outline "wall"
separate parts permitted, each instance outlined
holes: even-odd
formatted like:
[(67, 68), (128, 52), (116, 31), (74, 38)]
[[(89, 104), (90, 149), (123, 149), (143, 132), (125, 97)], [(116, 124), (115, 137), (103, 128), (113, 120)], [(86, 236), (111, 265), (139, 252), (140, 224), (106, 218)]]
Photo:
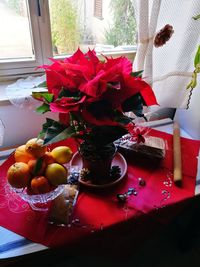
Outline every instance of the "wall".
[(198, 79), (198, 85), (195, 89), (194, 87), (193, 93), (192, 95), (189, 109), (185, 110), (181, 109), (177, 109), (175, 116), (175, 121), (176, 119), (179, 123), (181, 128), (183, 128), (192, 138), (196, 139), (200, 139), (200, 114), (199, 110), (200, 102), (200, 76)]
[(16, 107), (12, 105), (7, 101), (3, 104), (0, 104), (0, 118), (2, 121), (5, 128), (4, 130), (5, 132), (3, 140), (3, 143), (1, 147), (13, 146), (21, 144), (23, 144), (29, 139), (35, 137), (37, 137), (38, 133), (41, 131), (43, 122), (45, 122), (45, 118), (47, 117), (55, 119), (57, 119), (57, 114), (47, 113), (44, 115), (37, 114), (36, 112), (29, 110), (21, 109)]
[[(12, 105), (6, 100), (6, 104), (0, 104), (0, 118), (2, 121), (5, 128), (5, 132), (3, 140), (3, 143), (1, 147), (15, 146), (20, 144), (24, 144), (28, 139), (36, 137), (42, 129), (42, 125), (45, 121), (46, 117), (54, 119), (58, 119), (57, 114), (48, 113), (41, 115), (33, 111), (19, 108)], [(160, 118), (173, 117), (173, 110), (165, 108), (161, 109), (155, 111), (151, 116), (150, 120), (154, 120)]]
[[(37, 136), (40, 131), (41, 131), (43, 122), (45, 122), (45, 118), (48, 117), (53, 119), (57, 119), (57, 114), (47, 113), (43, 115), (38, 114), (33, 111), (18, 108), (12, 105), (8, 101), (4, 104), (0, 104), (0, 118), (3, 123), (5, 128), (5, 132), (3, 140), (3, 143), (1, 147), (14, 146), (25, 143), (29, 139)], [(189, 110), (178, 109), (175, 116), (175, 120), (179, 121), (180, 125), (189, 135), (195, 139), (200, 139), (200, 117), (199, 112), (200, 94), (200, 90), (195, 89), (191, 101), (191, 106)], [(173, 118), (173, 109), (162, 108), (154, 112), (150, 119), (153, 120), (155, 119), (168, 117)]]

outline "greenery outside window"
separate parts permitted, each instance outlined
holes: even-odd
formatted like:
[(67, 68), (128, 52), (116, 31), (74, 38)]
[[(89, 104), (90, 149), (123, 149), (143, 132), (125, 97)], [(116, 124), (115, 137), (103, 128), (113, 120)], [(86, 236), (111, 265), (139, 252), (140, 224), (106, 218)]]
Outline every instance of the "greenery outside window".
[[(103, 0), (99, 1), (91, 0), (0, 0), (0, 81), (35, 73), (42, 71), (35, 68), (40, 65), (50, 63), (48, 58), (63, 58), (73, 53), (79, 47), (84, 52), (89, 49), (95, 49), (99, 55), (103, 54), (115, 56), (126, 55), (130, 58), (133, 58), (136, 45), (135, 44), (136, 27), (134, 13), (133, 1), (129, 0)], [(95, 9), (101, 16), (101, 21), (94, 13)]]

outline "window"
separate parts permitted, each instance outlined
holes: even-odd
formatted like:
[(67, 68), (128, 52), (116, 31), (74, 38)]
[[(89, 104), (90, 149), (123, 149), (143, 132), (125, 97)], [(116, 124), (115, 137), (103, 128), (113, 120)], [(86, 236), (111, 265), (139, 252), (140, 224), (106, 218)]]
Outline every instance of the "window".
[(42, 71), (39, 69), (35, 70), (37, 66), (48, 63), (50, 57), (61, 58), (71, 54), (79, 47), (85, 52), (88, 48), (95, 49), (97, 53), (112, 53), (112, 55), (132, 52), (135, 48), (135, 31), (136, 27), (132, 0), (41, 0), (0, 0), (0, 79), (25, 74), (25, 75)]
[[(43, 26), (42, 19), (38, 15), (38, 10), (36, 4), (41, 2), (33, 0), (0, 0), (0, 69), (0, 79), (3, 77), (13, 75), (30, 73), (35, 72), (35, 68), (43, 63), (43, 58), (52, 50), (47, 47), (44, 49), (44, 45), (49, 43), (41, 41)], [(45, 34), (42, 39), (46, 38)], [(43, 53), (45, 50), (46, 54)], [(44, 3), (45, 6), (45, 0)]]
[(102, 10), (102, 0), (95, 0), (94, 7), (94, 16), (100, 19), (103, 19)]

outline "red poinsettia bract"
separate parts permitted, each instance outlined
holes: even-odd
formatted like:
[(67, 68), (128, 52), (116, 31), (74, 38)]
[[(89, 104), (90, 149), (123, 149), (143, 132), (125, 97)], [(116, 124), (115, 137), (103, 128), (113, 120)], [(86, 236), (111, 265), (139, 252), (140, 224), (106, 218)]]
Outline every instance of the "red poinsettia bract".
[[(111, 58), (104, 57), (104, 61), (99, 60), (94, 50), (90, 50), (84, 54), (79, 48), (73, 55), (62, 60), (58, 60), (52, 59), (52, 64), (40, 66), (46, 71), (46, 76), (47, 94), (36, 94), (35, 97), (38, 100), (43, 101), (44, 106), (41, 110), (55, 112), (60, 114), (59, 118), (61, 123), (65, 125), (71, 125), (70, 120), (79, 120), (84, 127), (84, 131), (88, 128), (106, 126), (114, 127), (121, 133), (125, 133), (118, 128), (128, 129), (124, 126), (130, 122), (124, 115), (124, 111), (138, 111), (140, 115), (143, 105), (156, 105), (157, 101), (152, 89), (142, 78), (136, 77), (132, 71), (132, 62), (125, 57)], [(136, 130), (136, 138), (139, 142), (143, 142), (143, 133)]]

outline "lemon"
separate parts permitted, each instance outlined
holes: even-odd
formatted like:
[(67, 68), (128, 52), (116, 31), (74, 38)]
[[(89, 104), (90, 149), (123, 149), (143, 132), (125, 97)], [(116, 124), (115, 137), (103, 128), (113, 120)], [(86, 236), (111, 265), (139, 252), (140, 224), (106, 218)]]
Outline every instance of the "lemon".
[(48, 165), (45, 172), (45, 176), (49, 181), (51, 184), (56, 186), (62, 184), (63, 184), (67, 182), (68, 171), (65, 167), (60, 164), (56, 163), (53, 163)]
[(73, 154), (71, 149), (67, 146), (59, 146), (55, 148), (51, 151), (51, 154), (56, 162), (60, 164), (64, 164), (69, 162), (71, 159)]

